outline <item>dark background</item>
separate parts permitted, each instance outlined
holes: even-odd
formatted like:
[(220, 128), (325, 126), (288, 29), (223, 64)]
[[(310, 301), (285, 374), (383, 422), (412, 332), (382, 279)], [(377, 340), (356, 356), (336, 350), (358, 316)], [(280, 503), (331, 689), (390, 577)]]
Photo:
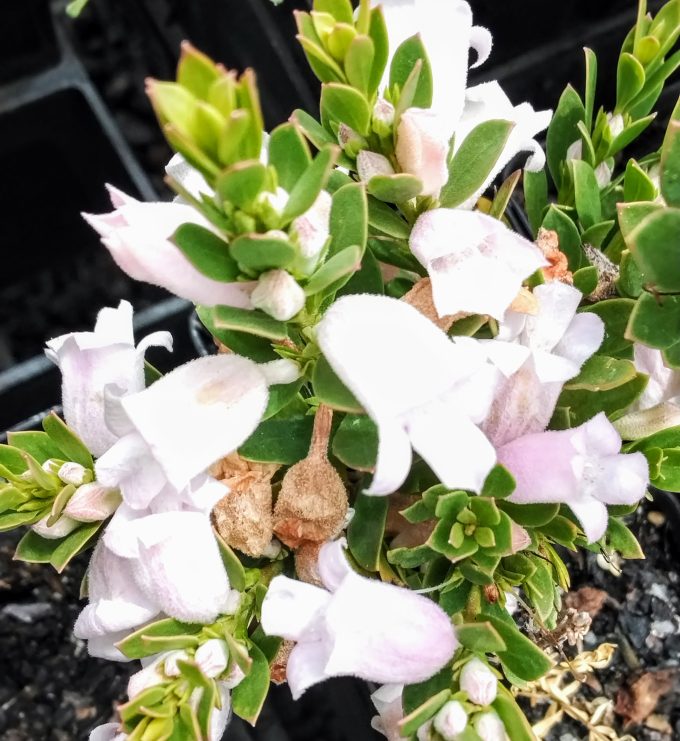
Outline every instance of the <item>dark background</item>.
[[(267, 0), (92, 0), (79, 20), (67, 19), (59, 2), (52, 6), (45, 0), (4, 0), (0, 5), (0, 386), (0, 429), (14, 426), (58, 401), (58, 375), (41, 355), (44, 339), (72, 330), (90, 327), (99, 308), (128, 298), (136, 306), (140, 331), (169, 327), (176, 338), (174, 358), (151, 357), (162, 368), (184, 361), (194, 354), (187, 327), (188, 306), (157, 288), (133, 283), (117, 269), (79, 213), (110, 210), (103, 185), (106, 181), (144, 199), (168, 198), (161, 174), (170, 155), (143, 93), (145, 76), (172, 79), (180, 41), (185, 38), (231, 68), (256, 68), (268, 127), (284, 121), (296, 106), (315, 112), (317, 86), (294, 39), (293, 8), (307, 6), (306, 0), (287, 0), (276, 8)], [(0, 538), (0, 738), (8, 741), (81, 739), (95, 725), (111, 718), (114, 701), (122, 697), (129, 668), (89, 659), (82, 644), (71, 637), (71, 626), (79, 610), (78, 591), (83, 559), (62, 578), (45, 568), (10, 563), (14, 537)], [(582, 87), (582, 46), (589, 45), (599, 54), (603, 103), (613, 100), (617, 50), (635, 19), (636, 3), (632, 0), (572, 0), (568, 2), (471, 0), (477, 24), (489, 26), (496, 40), (491, 59), (471, 80), (499, 79), (515, 104), (528, 99), (537, 108), (553, 108), (567, 81)], [(256, 735), (235, 723), (228, 739), (360, 741), (377, 738), (366, 726), (371, 713), (365, 689), (344, 679), (311, 691), (294, 707), (284, 687), (274, 691)], [(665, 92), (661, 111), (669, 112), (678, 96), (678, 86)], [(662, 123), (649, 134), (659, 140)]]

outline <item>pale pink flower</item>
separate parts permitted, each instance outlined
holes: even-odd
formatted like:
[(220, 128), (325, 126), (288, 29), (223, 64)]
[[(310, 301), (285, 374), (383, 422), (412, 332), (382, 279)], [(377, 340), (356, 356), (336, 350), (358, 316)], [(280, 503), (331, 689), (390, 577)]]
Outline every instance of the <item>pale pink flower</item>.
[(396, 156), (402, 171), (418, 178), (424, 184), (420, 195), (437, 196), (449, 178), (448, 165), (449, 143), (452, 132), (448, 130), (443, 119), (432, 110), (410, 108), (402, 114), (398, 126), (396, 144)]

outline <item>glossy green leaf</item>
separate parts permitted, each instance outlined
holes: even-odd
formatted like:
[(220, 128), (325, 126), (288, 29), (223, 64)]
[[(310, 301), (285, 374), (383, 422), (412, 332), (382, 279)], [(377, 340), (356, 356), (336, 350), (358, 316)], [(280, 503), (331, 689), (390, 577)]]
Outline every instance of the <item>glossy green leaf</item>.
[(335, 146), (324, 146), (301, 176), (290, 192), (290, 195), (282, 214), (282, 219), (285, 225), (310, 209), (321, 191), (326, 185), (339, 154), (339, 148)]
[(493, 708), (502, 720), (507, 732), (513, 741), (535, 741), (536, 737), (526, 716), (511, 693), (506, 687), (499, 683), (498, 690), (496, 698), (492, 704)]
[(582, 240), (583, 244), (588, 244), (599, 249), (603, 245), (616, 223), (614, 220), (608, 220), (597, 223), (582, 233)]
[(246, 586), (246, 575), (244, 567), (240, 560), (234, 551), (221, 536), (217, 530), (212, 531), (218, 544), (222, 561), (229, 580), (229, 584), (231, 588), (239, 592), (245, 591)]
[(171, 638), (193, 636), (199, 632), (203, 626), (196, 624), (183, 623), (170, 618), (165, 618), (142, 627), (137, 630), (116, 644), (117, 648), (130, 659), (140, 659), (150, 655), (147, 639), (152, 638)]
[(537, 172), (524, 171), (523, 184), (526, 211), (534, 237), (536, 237), (544, 218), (544, 212), (548, 205), (548, 189), (547, 178), (545, 168)]
[(265, 463), (276, 463), (282, 465), (292, 465), (306, 457), (310, 446), (313, 423), (313, 416), (292, 418), (273, 418), (262, 422), (254, 433), (239, 449), (240, 455), (248, 460)]
[(286, 324), (276, 320), (260, 311), (253, 311), (224, 306), (217, 306), (212, 308), (212, 325), (218, 330), (230, 330), (240, 332), (244, 332), (279, 342), (288, 338)]
[(305, 294), (309, 296), (323, 292), (330, 286), (336, 284), (343, 278), (348, 277), (359, 269), (361, 265), (362, 249), (357, 246), (351, 246), (337, 253), (322, 265), (309, 279), (304, 287)]
[(487, 120), (475, 127), (460, 145), (449, 165), (449, 180), (442, 190), (440, 197), (440, 203), (442, 207), (452, 208), (461, 205), (479, 192), (493, 172), (500, 156), (514, 127), (512, 122), (500, 120)]
[(92, 469), (94, 466), (92, 456), (86, 446), (73, 430), (67, 426), (63, 420), (55, 413), (51, 412), (42, 422), (43, 428), (52, 441), (63, 453), (67, 460), (78, 463), (88, 469)]
[(58, 573), (63, 572), (73, 558), (89, 546), (92, 540), (102, 526), (103, 522), (96, 522), (92, 523), (85, 523), (70, 534), (61, 540), (53, 552), (49, 561)]
[(327, 13), (333, 17), (337, 22), (344, 23), (353, 24), (354, 20), (352, 4), (349, 0), (314, 0), (313, 7), (314, 11)]
[(366, 415), (355, 415), (349, 414), (344, 417), (333, 438), (332, 447), (333, 455), (351, 469), (362, 471), (373, 471), (377, 460), (378, 442), (378, 431), (374, 422)]
[(599, 302), (583, 308), (580, 313), (592, 313), (600, 317), (605, 325), (605, 338), (598, 351), (601, 355), (612, 357), (623, 357), (631, 351), (632, 343), (625, 336), (626, 327), (635, 304), (634, 300), (622, 298), (616, 298)]
[[(644, 559), (645, 556), (639, 543), (635, 536), (625, 524), (616, 518), (610, 517), (608, 527), (605, 538), (608, 546), (612, 549), (620, 553), (623, 558), (630, 559)], [(676, 483), (680, 486), (680, 474), (676, 478)], [(680, 455), (676, 463), (680, 465)], [(680, 491), (680, 487), (674, 491)]]
[(403, 718), (399, 723), (399, 732), (404, 738), (409, 738), (417, 732), (418, 728), (432, 718), (450, 698), (451, 694), (451, 689), (445, 689), (431, 697), (421, 705)]
[(418, 61), (422, 62), (416, 90), (408, 107), (427, 108), (431, 107), (433, 92), (433, 82), (431, 69), (426, 50), (419, 35), (415, 35), (405, 40), (396, 50), (392, 59), (390, 70), (389, 86), (391, 91), (396, 86), (402, 90)]
[[(9, 461), (11, 470), (19, 474), (27, 467), (18, 450), (24, 451), (33, 457), (38, 463), (42, 464), (50, 459), (63, 460), (70, 460), (70, 456), (62, 449), (45, 432), (31, 431), (11, 431), (6, 434), (9, 445), (17, 449)], [(88, 460), (89, 452), (85, 449), (81, 459)], [(92, 468), (92, 460), (89, 456), (90, 464), (87, 468)], [(9, 454), (5, 453), (2, 457), (7, 459)], [(73, 434), (70, 428), (66, 428), (67, 432)]]
[(657, 188), (646, 173), (634, 159), (630, 159), (627, 165), (624, 178), (624, 198), (626, 203), (653, 201), (657, 196)]
[(273, 350), (271, 342), (266, 338), (240, 331), (236, 331), (215, 326), (212, 308), (197, 306), (195, 311), (202, 323), (211, 334), (228, 348), (235, 353), (249, 358), (259, 363), (268, 362), (280, 358)]
[(645, 292), (640, 297), (631, 314), (626, 334), (627, 339), (635, 340), (654, 348), (663, 349), (667, 348), (674, 344), (680, 336), (680, 296), (656, 296)]
[(507, 646), (493, 625), (488, 622), (468, 623), (456, 626), (456, 634), (461, 644), (466, 648), (476, 653), (497, 653), (507, 650)]
[(269, 663), (259, 647), (251, 643), (249, 650), (249, 654), (252, 660), (252, 667), (247, 675), (232, 691), (231, 700), (234, 713), (255, 727), (269, 689), (270, 677)]
[(334, 409), (355, 414), (363, 413), (363, 408), (352, 394), (336, 375), (328, 362), (324, 357), (320, 356), (316, 363), (312, 378), (312, 383), (315, 395), (320, 401)]
[(353, 274), (347, 283), (338, 290), (337, 296), (360, 294), (367, 294), (382, 295), (384, 292), (382, 272), (379, 264), (371, 251), (365, 251), (361, 261), (361, 268)]
[(651, 214), (636, 228), (627, 241), (633, 255), (647, 282), (660, 292), (680, 292), (680, 210), (668, 208)]
[(644, 69), (641, 63), (631, 54), (627, 53), (622, 53), (619, 59), (617, 74), (617, 108), (619, 111), (625, 109), (630, 102), (637, 96), (644, 86), (646, 77)]
[(294, 123), (290, 122), (278, 126), (270, 135), (268, 147), (268, 162), (276, 169), (279, 185), (289, 193), (294, 187), (312, 161), (311, 153), (299, 127)]
[(359, 494), (354, 503), (355, 514), (350, 523), (347, 532), (349, 550), (356, 561), (363, 569), (372, 572), (378, 571), (389, 504), (388, 498)]
[(597, 287), (599, 279), (597, 268), (593, 266), (589, 266), (577, 270), (573, 275), (573, 286), (577, 289), (585, 296), (590, 295)]
[(291, 116), (291, 121), (295, 122), (300, 128), (308, 140), (319, 150), (328, 145), (335, 146), (337, 141), (318, 121), (305, 111), (297, 108)]
[(581, 239), (577, 228), (573, 221), (563, 211), (553, 204), (549, 207), (542, 224), (543, 228), (557, 232), (559, 239), (559, 249), (567, 256), (569, 264), (569, 269), (574, 272), (586, 264), (585, 256), (581, 244)]
[(200, 273), (216, 281), (229, 282), (236, 281), (240, 274), (239, 267), (230, 254), (228, 243), (206, 228), (197, 224), (187, 223), (180, 226), (173, 235), (172, 240), (187, 259)]
[(240, 236), (233, 240), (229, 247), (232, 258), (237, 262), (251, 270), (259, 272), (274, 269), (288, 267), (295, 259), (297, 255), (295, 247), (286, 239), (268, 234), (258, 234), (254, 233)]
[(385, 203), (369, 196), (368, 201), (368, 222), (371, 228), (389, 236), (399, 239), (408, 239), (410, 235), (410, 228), (408, 224), (398, 212)]
[(656, 118), (655, 114), (640, 119), (631, 124), (613, 140), (607, 153), (607, 157), (613, 157), (627, 147), (643, 133)]
[(599, 413), (604, 411), (610, 418), (629, 407), (641, 394), (647, 384), (648, 380), (646, 376), (639, 374), (627, 383), (607, 391), (594, 392), (582, 390), (576, 391), (563, 390), (557, 405), (570, 408), (571, 424), (575, 427), (587, 421)]
[(547, 133), (547, 156), (548, 166), (553, 180), (559, 189), (562, 185), (562, 164), (566, 159), (567, 151), (572, 144), (580, 138), (578, 123), (586, 121), (586, 110), (580, 97), (572, 86), (568, 85), (560, 99)]
[(575, 159), (570, 161), (575, 192), (576, 208), (581, 223), (586, 230), (602, 221), (602, 212), (600, 200), (600, 189), (593, 168), (582, 160)]
[(370, 130), (371, 112), (366, 98), (358, 91), (352, 87), (339, 83), (333, 82), (322, 85), (321, 100), (321, 108), (322, 122), (331, 121), (345, 124), (362, 136), (367, 136)]
[(585, 77), (585, 118), (584, 122), (587, 130), (590, 131), (592, 126), (595, 103), (598, 66), (596, 54), (589, 48), (584, 48), (586, 72)]
[(398, 173), (390, 175), (376, 175), (371, 178), (367, 185), (367, 189), (368, 193), (379, 200), (388, 203), (402, 203), (410, 200), (420, 195), (423, 189), (423, 185), (421, 180), (414, 176), (406, 173)]
[(358, 35), (351, 42), (345, 56), (345, 70), (349, 83), (357, 89), (369, 95), (373, 92), (371, 88), (373, 62), (375, 54), (374, 44), (371, 38), (365, 35)]
[(565, 383), (564, 389), (568, 391), (582, 390), (593, 391), (606, 391), (620, 386), (630, 381), (636, 377), (637, 373), (635, 366), (631, 361), (612, 358), (597, 354), (591, 357), (583, 366), (578, 376)]
[(362, 254), (366, 245), (368, 229), (368, 207), (366, 193), (362, 183), (352, 183), (341, 187), (333, 194), (330, 218), (330, 232), (332, 236), (330, 254), (334, 255), (349, 247), (358, 247)]
[(514, 478), (510, 472), (502, 465), (496, 465), (487, 476), (482, 489), (481, 496), (504, 499), (511, 495), (517, 486)]
[(505, 501), (499, 502), (499, 507), (510, 516), (513, 521), (520, 525), (530, 527), (536, 527), (544, 525), (551, 521), (558, 513), (559, 509), (559, 505), (550, 503), (540, 504), (518, 504)]
[(497, 654), (504, 668), (506, 668), (516, 676), (525, 681), (533, 681), (538, 679), (542, 676), (554, 665), (545, 653), (538, 648), (531, 640), (526, 637), (513, 625), (492, 615), (485, 615), (479, 618), (490, 621), (506, 645), (507, 649)]
[(377, 91), (383, 78), (389, 57), (389, 38), (382, 8), (380, 5), (371, 9), (370, 20), (368, 32), (374, 44), (374, 58), (369, 85), (369, 93), (372, 95)]

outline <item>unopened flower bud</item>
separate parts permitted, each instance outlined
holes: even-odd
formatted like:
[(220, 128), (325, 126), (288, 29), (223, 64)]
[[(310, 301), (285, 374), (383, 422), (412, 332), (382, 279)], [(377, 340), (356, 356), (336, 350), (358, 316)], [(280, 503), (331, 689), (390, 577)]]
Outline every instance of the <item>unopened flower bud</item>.
[(571, 144), (568, 148), (564, 159), (568, 162), (572, 160), (581, 160), (583, 151), (583, 141), (579, 138)]
[(317, 257), (323, 249), (330, 235), (330, 215), (332, 199), (329, 193), (322, 190), (309, 210), (293, 221), (293, 232), (296, 236), (301, 256), (307, 260)]
[(228, 648), (226, 642), (220, 639), (210, 639), (204, 643), (196, 650), (194, 658), (204, 675), (210, 678), (215, 678), (224, 672), (228, 664), (229, 654)]
[(360, 151), (368, 146), (366, 139), (359, 135), (354, 129), (343, 123), (341, 123), (338, 129), (338, 141), (344, 152), (349, 156), (355, 158)]
[(71, 484), (75, 486), (80, 486), (87, 483), (88, 477), (91, 481), (91, 474), (83, 465), (73, 462), (65, 462), (59, 469), (57, 474), (62, 481), (67, 484)]
[(127, 692), (129, 699), (131, 700), (145, 690), (151, 687), (159, 684), (165, 681), (165, 678), (161, 671), (164, 662), (166, 658), (166, 654), (161, 654), (142, 669), (131, 676), (128, 681)]
[(606, 187), (610, 184), (614, 168), (613, 164), (613, 160), (608, 160), (601, 163), (595, 170), (595, 175), (598, 185), (601, 189)]
[(229, 689), (233, 689), (240, 684), (245, 677), (246, 676), (242, 669), (234, 662), (226, 678), (219, 680)]
[(76, 520), (83, 522), (93, 522), (105, 520), (115, 511), (122, 501), (119, 491), (102, 485), (98, 481), (81, 485), (70, 499), (63, 513)]
[(460, 677), (460, 686), (462, 690), (466, 692), (470, 700), (474, 703), (483, 706), (489, 705), (495, 700), (497, 692), (497, 678), (487, 665), (478, 658), (472, 658), (462, 669)]
[(431, 741), (432, 736), (433, 721), (429, 721), (419, 727), (416, 733), (417, 741)]
[(395, 109), (393, 105), (383, 98), (379, 98), (376, 102), (374, 106), (372, 115), (373, 129), (380, 138), (387, 138), (391, 133), (395, 118)]
[(50, 516), (48, 515), (43, 518), (30, 527), (38, 535), (47, 539), (59, 539), (69, 535), (81, 524), (67, 516), (62, 515), (53, 525), (49, 526), (46, 524)]
[(394, 169), (388, 158), (380, 154), (364, 150), (359, 153), (357, 157), (357, 172), (362, 182), (368, 182), (373, 177), (379, 175), (394, 175)]
[(445, 131), (442, 119), (429, 109), (410, 108), (401, 116), (397, 133), (396, 156), (402, 171), (418, 178), (423, 184), (422, 195), (436, 196), (448, 180), (448, 160), (450, 132)]
[(622, 114), (608, 114), (608, 122), (611, 135), (614, 139), (618, 136), (624, 131), (625, 127), (625, 123)]
[(454, 741), (460, 733), (464, 731), (467, 725), (468, 720), (466, 711), (462, 704), (456, 700), (451, 700), (444, 705), (435, 716), (433, 724), (435, 729), (442, 737), (446, 741)]
[(529, 547), (532, 543), (531, 538), (527, 530), (513, 521), (511, 529), (511, 544), (512, 554), (517, 553)]
[(489, 711), (475, 715), (473, 719), (473, 726), (481, 741), (506, 741), (508, 737), (503, 723), (498, 715), (494, 712)]
[(305, 295), (303, 290), (295, 280), (286, 270), (276, 269), (261, 274), (257, 285), (251, 295), (251, 302), (254, 307), (263, 311), (279, 321), (287, 321), (293, 318), (305, 305)]
[(186, 650), (173, 650), (164, 655), (164, 671), (167, 676), (172, 677), (178, 677), (181, 673), (178, 665), (178, 661), (189, 661), (192, 659)]

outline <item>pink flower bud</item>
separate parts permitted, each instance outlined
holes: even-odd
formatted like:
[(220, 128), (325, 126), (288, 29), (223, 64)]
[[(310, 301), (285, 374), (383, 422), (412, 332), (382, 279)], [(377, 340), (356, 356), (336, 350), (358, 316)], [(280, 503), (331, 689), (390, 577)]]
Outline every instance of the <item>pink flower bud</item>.
[(181, 673), (178, 665), (178, 661), (191, 661), (191, 657), (186, 650), (174, 650), (165, 654), (164, 669), (165, 674), (170, 677), (178, 677)]
[(119, 490), (106, 487), (97, 482), (92, 482), (79, 487), (66, 505), (64, 513), (75, 520), (83, 522), (94, 522), (107, 519), (117, 508), (121, 502)]
[(304, 307), (305, 301), (304, 291), (289, 273), (281, 269), (276, 269), (261, 274), (257, 285), (253, 291), (251, 297), (252, 305), (280, 321), (287, 321), (291, 319)]
[(321, 191), (310, 209), (293, 221), (293, 229), (296, 235), (301, 255), (307, 259), (317, 257), (324, 247), (330, 235), (330, 215), (332, 200), (328, 192)]
[(73, 462), (65, 462), (59, 469), (57, 475), (64, 483), (76, 486), (80, 486), (86, 483), (89, 472), (80, 464)]
[(226, 678), (222, 682), (227, 689), (232, 689), (239, 685), (246, 675), (240, 667), (235, 663), (234, 663)]
[(218, 639), (211, 639), (204, 643), (196, 650), (194, 659), (203, 673), (210, 678), (215, 678), (224, 672), (228, 664), (229, 654), (228, 648), (225, 641)]
[(436, 196), (448, 180), (448, 159), (450, 132), (445, 131), (442, 120), (433, 111), (410, 107), (401, 117), (397, 132), (396, 157), (402, 170), (420, 179), (423, 184), (422, 195)]
[(462, 704), (457, 701), (453, 700), (446, 703), (439, 711), (434, 719), (434, 728), (442, 737), (446, 741), (453, 741), (465, 730), (468, 720), (466, 711)]
[(497, 678), (485, 663), (477, 658), (472, 658), (463, 668), (460, 677), (460, 688), (467, 693), (470, 700), (474, 703), (483, 706), (489, 705), (495, 700), (497, 692)]
[(47, 539), (59, 539), (64, 537), (72, 532), (81, 524), (67, 516), (62, 516), (51, 526), (46, 525), (49, 514), (31, 526), (31, 529), (40, 536)]
[(473, 725), (476, 732), (482, 741), (507, 741), (508, 737), (503, 723), (498, 715), (493, 711), (477, 714), (473, 720)]
[(357, 172), (362, 182), (368, 182), (373, 177), (377, 175), (394, 175), (394, 169), (388, 158), (378, 153), (362, 150), (357, 157)]
[(150, 663), (130, 677), (127, 688), (127, 693), (130, 700), (131, 700), (145, 690), (166, 681), (162, 671), (162, 664), (166, 658), (166, 654), (161, 654)]

